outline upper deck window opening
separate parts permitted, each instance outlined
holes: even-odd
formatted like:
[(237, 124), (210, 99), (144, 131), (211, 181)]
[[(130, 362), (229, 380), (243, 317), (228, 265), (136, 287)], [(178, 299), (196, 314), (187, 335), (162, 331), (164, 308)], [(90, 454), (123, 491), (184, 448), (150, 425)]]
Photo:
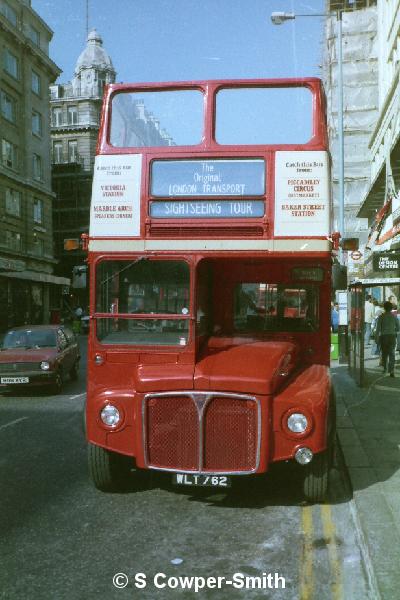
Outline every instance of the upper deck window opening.
[(228, 88), (222, 89), (217, 93), (216, 101), (215, 137), (217, 142), (224, 145), (239, 144), (245, 145), (270, 144), (304, 144), (310, 141), (313, 133), (313, 94), (306, 86), (295, 87), (252, 87)]
[(181, 90), (124, 92), (116, 93), (112, 99), (112, 104), (110, 132), (110, 142), (113, 146), (122, 148), (131, 147), (189, 146), (198, 144), (202, 141), (204, 118), (204, 104), (203, 93), (198, 90)]

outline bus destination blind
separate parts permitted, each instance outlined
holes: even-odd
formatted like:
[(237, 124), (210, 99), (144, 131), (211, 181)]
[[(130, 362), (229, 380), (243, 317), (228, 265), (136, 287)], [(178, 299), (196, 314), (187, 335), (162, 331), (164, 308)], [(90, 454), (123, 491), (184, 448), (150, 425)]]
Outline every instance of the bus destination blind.
[(175, 198), (184, 197), (188, 198), (211, 197), (236, 197), (263, 196), (265, 192), (265, 161), (260, 159), (233, 159), (229, 160), (219, 159), (217, 160), (157, 160), (152, 162), (151, 177), (151, 196), (161, 198)]

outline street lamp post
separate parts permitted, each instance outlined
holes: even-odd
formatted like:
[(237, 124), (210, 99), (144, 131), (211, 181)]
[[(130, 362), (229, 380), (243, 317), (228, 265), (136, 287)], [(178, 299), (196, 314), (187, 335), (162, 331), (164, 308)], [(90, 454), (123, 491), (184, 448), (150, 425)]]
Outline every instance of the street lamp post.
[[(342, 46), (342, 11), (338, 9), (337, 14), (338, 32), (337, 30), (338, 48), (338, 137), (339, 151), (338, 170), (339, 192), (339, 231), (343, 239), (345, 237), (344, 214), (344, 135), (343, 112), (343, 69)], [(280, 25), (286, 21), (301, 17), (310, 17), (331, 16), (330, 14), (324, 13), (299, 14), (283, 12), (272, 12), (271, 16), (271, 20), (274, 25)]]

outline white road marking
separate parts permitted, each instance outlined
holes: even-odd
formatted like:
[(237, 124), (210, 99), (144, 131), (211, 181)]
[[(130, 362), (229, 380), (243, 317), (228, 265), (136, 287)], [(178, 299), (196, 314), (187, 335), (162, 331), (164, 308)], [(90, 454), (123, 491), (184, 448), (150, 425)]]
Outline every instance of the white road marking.
[(18, 423), (27, 419), (29, 418), (27, 417), (23, 417), (18, 419), (0, 426), (0, 430), (1, 430), (14, 425)]
[(86, 396), (86, 393), (82, 393), (77, 395), (71, 396), (70, 395), (69, 399), (73, 400), (78, 398)]

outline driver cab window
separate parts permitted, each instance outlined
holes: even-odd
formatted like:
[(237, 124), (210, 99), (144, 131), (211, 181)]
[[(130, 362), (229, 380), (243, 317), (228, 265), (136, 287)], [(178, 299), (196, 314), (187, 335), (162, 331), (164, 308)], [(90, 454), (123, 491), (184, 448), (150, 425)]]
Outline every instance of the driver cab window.
[(314, 285), (293, 285), (256, 282), (258, 283), (241, 283), (236, 286), (234, 302), (234, 326), (236, 330), (245, 332), (258, 331), (314, 331), (318, 329), (319, 319), (319, 300), (318, 287)]

